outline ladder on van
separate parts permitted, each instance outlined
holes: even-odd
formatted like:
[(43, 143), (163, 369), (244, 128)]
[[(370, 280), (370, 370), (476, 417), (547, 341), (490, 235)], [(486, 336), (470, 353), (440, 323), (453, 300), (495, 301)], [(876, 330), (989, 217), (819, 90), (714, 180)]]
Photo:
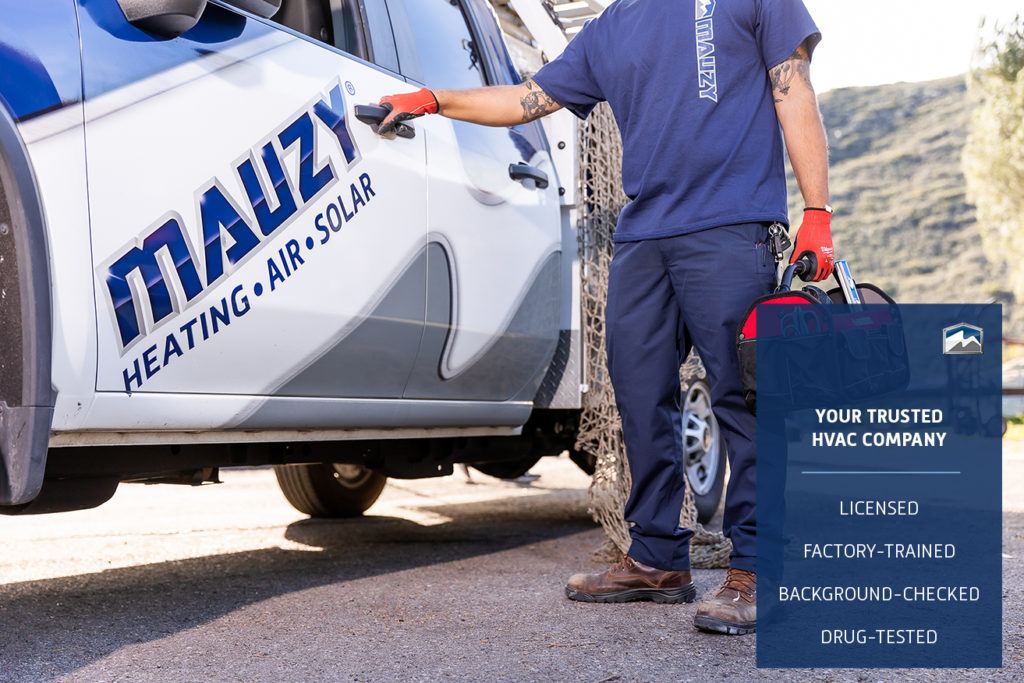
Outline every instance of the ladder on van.
[(504, 0), (504, 4), (510, 6), (518, 15), (540, 48), (550, 60), (561, 54), (570, 39), (581, 30), (587, 21), (596, 17), (610, 4), (612, 0)]

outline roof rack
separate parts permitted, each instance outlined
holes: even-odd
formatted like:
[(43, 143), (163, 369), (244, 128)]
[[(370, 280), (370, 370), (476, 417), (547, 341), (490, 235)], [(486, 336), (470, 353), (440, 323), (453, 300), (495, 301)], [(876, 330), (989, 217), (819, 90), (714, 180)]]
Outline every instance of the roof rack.
[(612, 0), (493, 0), (495, 5), (508, 7), (516, 13), (547, 58), (552, 59), (562, 52), (570, 39), (581, 30), (587, 21), (596, 17), (610, 4)]

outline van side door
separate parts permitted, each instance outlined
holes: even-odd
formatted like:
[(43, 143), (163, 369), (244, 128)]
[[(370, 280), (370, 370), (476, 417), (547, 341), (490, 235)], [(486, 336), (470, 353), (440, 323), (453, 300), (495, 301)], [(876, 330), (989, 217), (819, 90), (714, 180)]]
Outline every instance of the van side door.
[[(429, 178), (427, 324), (420, 356), (406, 392), (407, 397), (481, 400), (485, 401), (532, 400), (554, 352), (559, 333), (561, 232), (558, 190), (551, 158), (541, 127), (533, 122), (506, 128), (492, 128), (436, 117), (416, 120), (426, 135)], [(474, 0), (387, 0), (404, 75), (431, 88), (467, 88), (518, 82), (498, 28), (487, 6)]]
[[(155, 38), (128, 24), (113, 0), (81, 4), (87, 150), (98, 333), (97, 392), (160, 396), (188, 394), (235, 396), (240, 400), (200, 401), (191, 420), (195, 427), (232, 423), (242, 407), (277, 398), (402, 398), (419, 346), (424, 316), (426, 182), (424, 135), (386, 140), (355, 118), (355, 104), (376, 102), (385, 94), (412, 89), (401, 76), (283, 26), (211, 1), (197, 26), (175, 39)], [(333, 31), (352, 40), (361, 27), (334, 25)], [(190, 413), (189, 402), (176, 398), (174, 411)], [(288, 2), (283, 13), (301, 5)]]

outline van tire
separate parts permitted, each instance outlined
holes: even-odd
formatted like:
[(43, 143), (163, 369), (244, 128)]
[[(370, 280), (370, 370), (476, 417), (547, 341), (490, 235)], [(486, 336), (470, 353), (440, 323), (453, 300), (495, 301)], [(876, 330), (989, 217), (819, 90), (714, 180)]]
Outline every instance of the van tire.
[(282, 492), (290, 504), (300, 512), (318, 518), (348, 518), (360, 516), (376, 502), (384, 488), (387, 477), (359, 465), (339, 464), (300, 464), (296, 465), (278, 465), (273, 468)]

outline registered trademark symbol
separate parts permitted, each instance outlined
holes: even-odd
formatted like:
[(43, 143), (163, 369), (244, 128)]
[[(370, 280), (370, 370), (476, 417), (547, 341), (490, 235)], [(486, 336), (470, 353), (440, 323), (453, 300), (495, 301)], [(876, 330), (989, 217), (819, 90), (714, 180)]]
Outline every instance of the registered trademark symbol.
[(347, 91), (350, 95), (355, 95), (355, 88), (351, 81), (346, 81), (345, 86), (345, 87)]

